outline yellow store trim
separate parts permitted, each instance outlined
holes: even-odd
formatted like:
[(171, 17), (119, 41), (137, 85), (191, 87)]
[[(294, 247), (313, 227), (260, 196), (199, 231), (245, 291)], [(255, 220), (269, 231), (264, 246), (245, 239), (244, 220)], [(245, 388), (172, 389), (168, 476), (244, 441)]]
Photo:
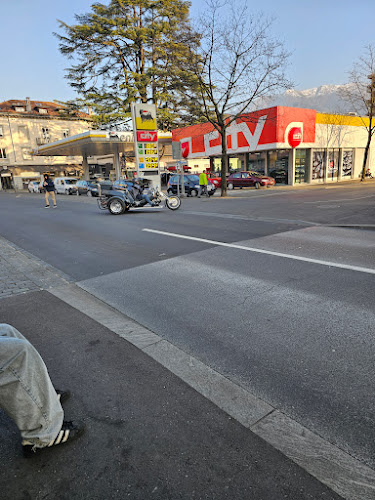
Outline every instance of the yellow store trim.
[(344, 115), (340, 115), (321, 113), (317, 113), (316, 118), (316, 124), (323, 124), (351, 126), (355, 126), (360, 127), (369, 126), (369, 118), (367, 117), (352, 116)]

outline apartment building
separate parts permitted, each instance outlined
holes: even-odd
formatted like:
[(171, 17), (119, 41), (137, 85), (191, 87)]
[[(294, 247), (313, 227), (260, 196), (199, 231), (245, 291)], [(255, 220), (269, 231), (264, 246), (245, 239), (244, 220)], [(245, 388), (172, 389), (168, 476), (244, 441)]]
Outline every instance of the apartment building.
[(38, 146), (79, 134), (92, 129), (92, 120), (88, 114), (72, 110), (68, 107), (57, 102), (33, 101), (28, 97), (24, 100), (10, 100), (0, 103), (0, 189), (6, 189), (12, 187), (16, 189), (24, 189), (30, 180), (39, 180), (44, 171), (56, 176), (61, 175), (80, 175), (82, 171), (82, 156), (53, 157), (33, 156), (32, 152)]

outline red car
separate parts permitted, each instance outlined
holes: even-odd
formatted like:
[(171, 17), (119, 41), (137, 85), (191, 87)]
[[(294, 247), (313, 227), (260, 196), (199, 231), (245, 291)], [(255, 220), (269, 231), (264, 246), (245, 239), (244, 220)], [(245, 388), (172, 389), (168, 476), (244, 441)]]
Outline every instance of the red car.
[(207, 177), (210, 182), (214, 185), (216, 189), (221, 187), (221, 178), (219, 175), (212, 173), (207, 173)]
[(242, 188), (245, 187), (250, 187), (254, 186), (258, 190), (261, 186), (265, 186), (269, 187), (275, 185), (275, 179), (271, 177), (265, 176), (256, 172), (248, 171), (244, 171), (231, 174), (227, 179), (227, 185), (229, 190), (233, 189), (236, 187)]

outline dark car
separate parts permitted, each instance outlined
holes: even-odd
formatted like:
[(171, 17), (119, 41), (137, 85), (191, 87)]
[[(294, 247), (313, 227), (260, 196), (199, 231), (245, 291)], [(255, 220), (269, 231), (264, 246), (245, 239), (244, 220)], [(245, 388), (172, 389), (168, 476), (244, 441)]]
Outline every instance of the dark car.
[(274, 178), (276, 183), (283, 183), (287, 184), (288, 178), (288, 172), (284, 169), (276, 169), (272, 171), (271, 171), (269, 175), (273, 178)]
[[(185, 193), (189, 196), (197, 196), (199, 191), (199, 176), (192, 174), (184, 175), (184, 179)], [(167, 187), (168, 194), (177, 194), (177, 192), (181, 193), (181, 175), (174, 175), (170, 177)], [(209, 181), (207, 187), (208, 193), (210, 196), (214, 194), (216, 190), (215, 185)]]
[(232, 173), (227, 179), (227, 185), (230, 190), (236, 187), (242, 188), (245, 187), (250, 187), (254, 186), (257, 190), (261, 186), (265, 186), (269, 187), (275, 185), (275, 181), (272, 177), (268, 177), (256, 172), (248, 171), (243, 171)]
[(98, 193), (97, 182), (93, 181), (82, 180), (78, 180), (76, 184), (77, 191), (76, 192), (77, 195), (98, 196)]

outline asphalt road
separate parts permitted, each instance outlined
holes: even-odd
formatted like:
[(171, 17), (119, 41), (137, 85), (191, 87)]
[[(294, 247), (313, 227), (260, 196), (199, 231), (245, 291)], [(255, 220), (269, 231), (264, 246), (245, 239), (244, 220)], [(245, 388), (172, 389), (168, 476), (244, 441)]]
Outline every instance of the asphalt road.
[(148, 209), (113, 217), (97, 209), (95, 199), (58, 196), (58, 209), (43, 209), (43, 198), (39, 195), (0, 193), (1, 235), (67, 274), (81, 286), (237, 383), (248, 389), (302, 424), (371, 466), (375, 466), (374, 342), (375, 232), (330, 225), (373, 225), (375, 218), (375, 185), (287, 190), (239, 191), (230, 199), (186, 199), (178, 212)]

